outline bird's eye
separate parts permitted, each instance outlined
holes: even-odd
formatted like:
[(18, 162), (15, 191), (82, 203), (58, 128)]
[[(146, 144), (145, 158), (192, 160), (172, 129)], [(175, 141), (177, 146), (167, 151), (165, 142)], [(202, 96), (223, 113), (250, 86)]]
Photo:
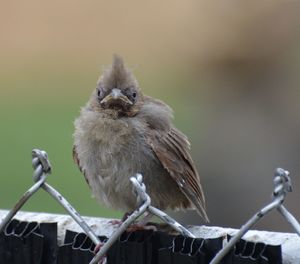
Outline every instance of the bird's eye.
[(101, 95), (101, 90), (99, 89), (97, 89), (97, 94), (99, 98)]
[(136, 92), (133, 92), (132, 94), (133, 98), (136, 98), (137, 95)]

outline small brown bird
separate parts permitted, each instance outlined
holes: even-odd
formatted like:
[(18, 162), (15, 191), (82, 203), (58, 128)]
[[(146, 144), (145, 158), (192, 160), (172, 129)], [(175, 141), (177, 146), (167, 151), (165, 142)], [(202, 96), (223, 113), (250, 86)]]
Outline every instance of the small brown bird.
[(98, 81), (97, 86), (85, 107), (82, 108), (79, 116), (75, 121), (73, 156), (84, 176), (95, 197), (106, 206), (129, 212), (137, 208), (137, 202), (129, 178), (137, 173), (141, 173), (153, 206), (163, 210), (168, 209), (190, 209), (195, 208), (207, 223), (208, 219), (205, 209), (205, 200), (198, 174), (189, 152), (189, 142), (186, 136), (174, 127), (172, 123), (172, 111), (170, 107), (161, 101), (142, 94), (137, 81), (130, 70), (124, 65), (123, 60), (120, 56), (115, 55), (111, 67), (105, 71)]

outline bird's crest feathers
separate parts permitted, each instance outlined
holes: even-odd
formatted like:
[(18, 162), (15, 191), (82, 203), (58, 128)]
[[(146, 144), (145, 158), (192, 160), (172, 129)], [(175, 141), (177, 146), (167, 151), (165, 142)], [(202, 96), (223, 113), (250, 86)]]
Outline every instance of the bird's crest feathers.
[(129, 69), (125, 65), (122, 57), (114, 53), (112, 65), (105, 71), (99, 81), (99, 83), (101, 82), (105, 88), (117, 88), (121, 89), (126, 87), (129, 86), (137, 86), (137, 82), (135, 78)]

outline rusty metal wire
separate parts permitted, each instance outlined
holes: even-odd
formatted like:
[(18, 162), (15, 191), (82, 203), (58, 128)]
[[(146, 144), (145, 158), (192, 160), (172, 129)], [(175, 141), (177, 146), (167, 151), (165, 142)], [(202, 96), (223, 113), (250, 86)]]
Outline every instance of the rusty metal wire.
[[(46, 152), (36, 149), (32, 150), (32, 163), (34, 170), (33, 177), (34, 183), (23, 195), (11, 210), (9, 211), (0, 224), (0, 233), (4, 230), (10, 221), (22, 207), (40, 188), (43, 189), (58, 202), (84, 231), (95, 245), (100, 245), (100, 240), (94, 232), (67, 200), (54, 188), (46, 182), (48, 174), (51, 174), (51, 166)], [(235, 245), (249, 230), (252, 226), (272, 210), (277, 209), (278, 211), (294, 229), (296, 233), (300, 236), (300, 224), (296, 219), (283, 205), (284, 200), (288, 192), (292, 192), (292, 186), (288, 171), (280, 168), (275, 170), (274, 185), (274, 190), (272, 196), (272, 201), (260, 210), (247, 221), (241, 228), (217, 254), (209, 264), (218, 264), (228, 253)], [(130, 179), (137, 197), (137, 203), (139, 206), (115, 231), (109, 238), (92, 260), (90, 264), (102, 263), (106, 263), (105, 255), (110, 248), (127, 228), (139, 218), (146, 213), (156, 216), (169, 225), (184, 236), (195, 238), (194, 234), (177, 222), (167, 214), (156, 208), (151, 205), (151, 197), (147, 194), (145, 185), (141, 173), (130, 178)]]

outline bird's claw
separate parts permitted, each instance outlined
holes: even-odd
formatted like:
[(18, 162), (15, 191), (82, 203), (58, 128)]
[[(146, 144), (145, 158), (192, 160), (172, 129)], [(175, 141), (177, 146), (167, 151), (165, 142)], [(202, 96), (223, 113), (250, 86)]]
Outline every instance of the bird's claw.
[(155, 232), (157, 231), (157, 227), (153, 225), (145, 225), (137, 224), (133, 224), (129, 226), (126, 230), (128, 232), (143, 231), (147, 230), (151, 230)]
[[(103, 247), (104, 243), (100, 243), (96, 245), (93, 252), (94, 252), (95, 255), (99, 252), (102, 247)], [(98, 264), (105, 264), (107, 262), (106, 257), (107, 256), (103, 256), (99, 261)]]

